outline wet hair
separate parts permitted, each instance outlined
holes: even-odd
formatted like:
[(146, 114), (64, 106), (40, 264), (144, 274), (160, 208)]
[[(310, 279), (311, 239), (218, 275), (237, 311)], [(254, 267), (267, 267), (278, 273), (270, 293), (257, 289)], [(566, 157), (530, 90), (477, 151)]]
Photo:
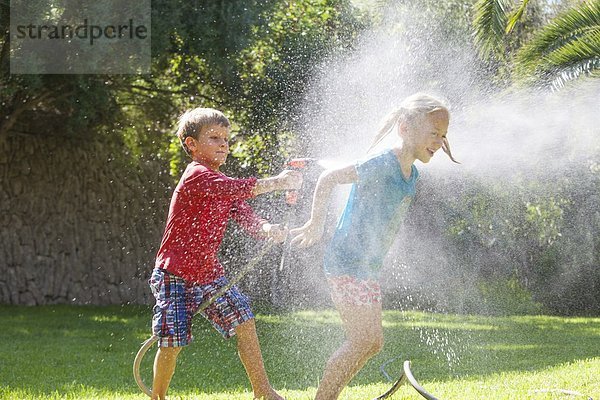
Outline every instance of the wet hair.
[(219, 125), (228, 128), (231, 126), (230, 122), (226, 116), (220, 111), (210, 108), (194, 108), (183, 113), (179, 118), (178, 123), (177, 136), (180, 140), (182, 146), (187, 155), (191, 157), (191, 155), (184, 140), (188, 137), (198, 138), (202, 128), (213, 125)]
[[(369, 149), (369, 151), (382, 141), (399, 123), (404, 122), (411, 124), (415, 123), (418, 119), (437, 111), (443, 110), (449, 114), (448, 107), (439, 99), (423, 93), (417, 93), (408, 97), (400, 104), (399, 108), (387, 115), (384, 119), (382, 125)], [(458, 163), (452, 156), (449, 143), (447, 138), (443, 138), (442, 149), (449, 157), (453, 162)]]

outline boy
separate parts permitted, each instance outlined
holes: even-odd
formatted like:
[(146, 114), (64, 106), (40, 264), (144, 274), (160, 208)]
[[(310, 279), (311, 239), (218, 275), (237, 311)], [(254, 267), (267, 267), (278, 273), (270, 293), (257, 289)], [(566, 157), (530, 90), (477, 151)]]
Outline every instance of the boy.
[[(264, 179), (233, 179), (219, 172), (229, 153), (228, 139), (230, 127), (229, 120), (219, 111), (207, 108), (197, 108), (184, 113), (180, 118), (177, 134), (184, 149), (193, 161), (187, 167), (173, 193), (166, 226), (152, 276), (149, 282), (156, 301), (153, 312), (153, 333), (159, 337), (159, 349), (155, 357), (152, 399), (164, 399), (176, 366), (176, 359), (181, 349), (192, 341), (191, 320), (200, 304), (228, 283), (224, 270), (216, 257), (230, 216), (250, 233), (278, 242), (284, 241), (287, 234), (285, 227), (270, 224), (256, 216), (245, 200), (260, 194), (276, 190), (299, 189), (303, 180), (299, 172), (285, 171), (276, 176)], [(264, 366), (253, 317), (247, 298), (233, 285), (227, 292), (201, 312), (226, 339), (236, 334), (238, 353), (251, 383), (255, 398), (270, 400), (283, 400), (270, 385)]]

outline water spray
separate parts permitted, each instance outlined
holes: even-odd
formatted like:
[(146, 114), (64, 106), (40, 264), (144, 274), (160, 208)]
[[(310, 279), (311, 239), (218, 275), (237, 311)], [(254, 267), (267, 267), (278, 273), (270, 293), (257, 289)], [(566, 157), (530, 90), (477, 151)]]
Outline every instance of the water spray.
[[(284, 218), (284, 224), (289, 225), (293, 223), (297, 213), (299, 202), (302, 203), (308, 191), (306, 190), (298, 191), (300, 190), (288, 190), (285, 194), (285, 198), (288, 209)], [(313, 158), (292, 158), (286, 164), (287, 168), (295, 171), (302, 172), (304, 176), (308, 171), (314, 171), (314, 167), (320, 164), (318, 160)], [(282, 255), (280, 260), (279, 271), (282, 271), (291, 251), (291, 245), (289, 241), (286, 241), (283, 248)], [(312, 194), (312, 190), (311, 192), (308, 194)]]

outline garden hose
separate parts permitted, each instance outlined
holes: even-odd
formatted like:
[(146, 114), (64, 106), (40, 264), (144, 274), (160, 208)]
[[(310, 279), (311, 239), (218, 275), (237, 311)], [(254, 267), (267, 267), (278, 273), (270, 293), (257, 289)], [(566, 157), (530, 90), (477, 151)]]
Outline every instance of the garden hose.
[(410, 361), (406, 360), (404, 363), (404, 373), (408, 381), (413, 388), (423, 397), (429, 400), (439, 400), (434, 396), (427, 392), (417, 381), (414, 377), (410, 369)]
[[(244, 276), (254, 268), (259, 261), (263, 258), (266, 253), (272, 249), (275, 243), (273, 241), (269, 241), (266, 245), (264, 245), (260, 252), (254, 256), (234, 278), (226, 285), (221, 288), (211, 297), (200, 305), (196, 313), (201, 312), (205, 309), (234, 285), (240, 281)], [(153, 335), (145, 341), (143, 343), (136, 355), (133, 365), (133, 376), (138, 386), (142, 392), (152, 398), (152, 391), (143, 381), (140, 374), (140, 366), (145, 355), (149, 348), (153, 346), (159, 339), (158, 335)]]
[(406, 380), (406, 376), (403, 372), (397, 381), (393, 384), (391, 388), (381, 395), (373, 399), (374, 400), (383, 400), (388, 398), (394, 394), (405, 382)]
[(141, 377), (140, 372), (140, 366), (144, 356), (148, 349), (154, 345), (158, 341), (159, 337), (157, 335), (153, 335), (145, 341), (143, 343), (136, 355), (133, 366), (133, 375), (136, 382), (138, 386), (142, 391), (145, 394), (150, 397), (152, 397), (152, 392), (150, 388), (146, 386)]
[[(410, 361), (406, 360), (403, 365), (403, 371), (401, 374), (399, 379), (394, 383), (390, 389), (380, 396), (373, 399), (374, 400), (383, 400), (388, 398), (396, 392), (406, 381), (423, 397), (428, 400), (440, 400), (426, 391), (418, 382), (415, 378), (410, 369)], [(571, 396), (578, 396), (585, 397), (589, 400), (593, 400), (593, 398), (589, 396), (576, 391), (563, 389), (540, 389), (532, 391), (535, 393), (558, 393)], [(389, 360), (382, 364), (380, 368), (383, 375), (390, 381), (392, 380), (389, 374), (385, 370), (385, 366), (398, 359), (400, 357), (396, 357)]]
[[(427, 392), (418, 382), (413, 375), (410, 369), (410, 361), (406, 360), (403, 365), (403, 371), (400, 376), (398, 380), (394, 383), (390, 389), (383, 394), (377, 397), (372, 400), (382, 400), (386, 399), (390, 397), (407, 381), (420, 395), (428, 400), (439, 400), (439, 399)], [(385, 362), (380, 368), (385, 377), (389, 380), (391, 380), (389, 375), (385, 370), (385, 366), (399, 358), (396, 357), (392, 359)]]

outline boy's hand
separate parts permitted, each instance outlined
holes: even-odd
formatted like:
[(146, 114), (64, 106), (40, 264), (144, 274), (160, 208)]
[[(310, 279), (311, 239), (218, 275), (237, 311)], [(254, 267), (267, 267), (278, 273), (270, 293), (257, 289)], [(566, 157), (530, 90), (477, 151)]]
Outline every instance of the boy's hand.
[(277, 179), (281, 190), (297, 190), (301, 188), (303, 179), (301, 172), (292, 170), (284, 170), (279, 174), (277, 175)]
[(322, 237), (323, 233), (323, 229), (322, 224), (315, 223), (310, 219), (306, 224), (299, 228), (293, 229), (289, 232), (292, 237), (291, 245), (295, 245), (297, 244), (299, 248), (304, 248), (309, 247), (316, 243)]
[(285, 241), (287, 237), (288, 233), (288, 229), (284, 226), (280, 224), (272, 224), (266, 223), (262, 225), (262, 229), (265, 234), (267, 239), (272, 241), (276, 243), (281, 243)]

